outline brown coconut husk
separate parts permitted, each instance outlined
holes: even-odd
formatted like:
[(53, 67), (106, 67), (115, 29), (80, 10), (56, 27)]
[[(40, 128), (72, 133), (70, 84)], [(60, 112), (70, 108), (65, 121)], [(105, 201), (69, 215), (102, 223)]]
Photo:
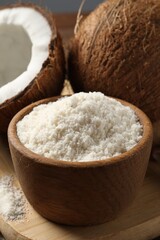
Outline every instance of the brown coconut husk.
[(39, 73), (25, 89), (12, 98), (6, 101), (0, 105), (0, 131), (6, 132), (10, 121), (15, 114), (21, 109), (31, 103), (44, 98), (52, 96), (59, 95), (63, 87), (63, 83), (65, 78), (65, 60), (63, 48), (61, 39), (60, 35), (57, 30), (55, 22), (52, 13), (36, 5), (32, 4), (14, 4), (9, 6), (1, 7), (0, 10), (7, 8), (26, 7), (34, 8), (35, 10), (39, 12), (45, 17), (48, 22), (53, 33), (51, 39), (49, 46), (49, 55), (48, 59), (44, 62), (41, 70)]
[(141, 108), (151, 119), (154, 122), (160, 119), (160, 1), (154, 0), (108, 0), (102, 4), (85, 19), (81, 24), (75, 36), (70, 45), (70, 51), (68, 60), (69, 70), (69, 78), (75, 91), (100, 91), (107, 95), (120, 98), (130, 102)]

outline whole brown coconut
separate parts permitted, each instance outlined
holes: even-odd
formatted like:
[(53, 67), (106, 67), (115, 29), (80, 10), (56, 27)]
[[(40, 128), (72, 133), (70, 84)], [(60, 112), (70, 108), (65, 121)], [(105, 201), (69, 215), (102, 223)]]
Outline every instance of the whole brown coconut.
[(120, 98), (130, 102), (138, 106), (150, 117), (153, 122), (160, 120), (160, 1), (156, 0), (108, 0), (102, 4), (85, 19), (80, 25), (78, 31), (71, 43), (69, 57), (69, 77), (75, 91), (100, 91), (107, 95)]
[[(32, 61), (23, 69), (26, 63), (22, 64), (26, 56), (24, 55), (20, 59), (20, 50), (14, 51), (14, 48), (19, 47), (19, 42), (23, 45), (23, 42), (18, 39), (14, 43), (12, 47), (5, 52), (8, 56), (7, 64), (4, 63), (6, 58), (4, 55), (2, 61), (5, 65), (0, 70), (0, 131), (6, 132), (9, 123), (13, 116), (22, 108), (31, 103), (40, 99), (56, 95), (59, 95), (62, 89), (65, 75), (65, 64), (64, 53), (60, 36), (57, 30), (53, 16), (51, 13), (38, 6), (31, 4), (18, 4), (16, 5), (6, 6), (0, 8), (0, 35), (1, 37), (0, 41), (2, 41), (2, 37), (7, 37), (6, 33), (10, 35), (8, 38), (10, 42), (10, 37), (11, 35), (15, 41), (16, 35), (15, 31), (24, 39), (27, 37), (22, 36), (29, 32), (32, 34), (30, 43), (26, 43), (32, 45), (30, 51)], [(47, 41), (45, 36), (46, 30), (46, 26), (47, 24), (49, 36)], [(5, 38), (4, 45), (6, 48), (11, 45), (6, 45), (8, 40)], [(2, 58), (3, 47), (0, 48), (0, 54)], [(20, 70), (18, 68), (18, 64), (22, 65)], [(20, 49), (23, 52), (25, 45)], [(27, 79), (27, 73), (30, 78), (31, 79)], [(18, 61), (16, 64), (16, 58), (13, 57), (17, 57)], [(15, 56), (11, 56), (13, 51)], [(19, 75), (16, 71), (20, 71), (21, 71)], [(17, 80), (20, 76), (21, 81)], [(11, 72), (9, 76), (6, 73)], [(14, 67), (18, 69), (14, 71)], [(34, 46), (34, 41), (37, 41)], [(7, 11), (13, 9), (8, 13)], [(35, 23), (35, 29), (33, 28)], [(40, 34), (41, 30), (43, 34)], [(31, 71), (28, 73), (25, 71)], [(14, 76), (12, 80), (12, 75)], [(24, 79), (25, 85), (23, 82)]]

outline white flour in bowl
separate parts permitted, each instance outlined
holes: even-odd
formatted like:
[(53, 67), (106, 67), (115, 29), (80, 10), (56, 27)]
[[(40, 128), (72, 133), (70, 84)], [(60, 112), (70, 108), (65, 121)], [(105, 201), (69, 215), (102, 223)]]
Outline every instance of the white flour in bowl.
[(51, 102), (47, 104), (43, 104), (36, 107), (27, 115), (23, 119), (17, 123), (17, 133), (20, 140), (25, 146), (27, 148), (36, 153), (49, 158), (71, 161), (84, 161), (101, 160), (116, 156), (127, 151), (135, 146), (142, 137), (143, 129), (134, 111), (118, 102), (118, 101), (108, 97), (99, 92), (95, 92), (85, 93), (81, 92), (68, 97), (62, 98), (56, 102)]

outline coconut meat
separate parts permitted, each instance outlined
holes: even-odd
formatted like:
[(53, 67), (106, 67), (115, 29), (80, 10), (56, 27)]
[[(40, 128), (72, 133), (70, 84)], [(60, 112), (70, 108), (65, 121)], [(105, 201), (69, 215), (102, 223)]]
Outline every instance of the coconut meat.
[(6, 84), (16, 78), (23, 73), (26, 69), (30, 61), (31, 57), (31, 52), (32, 44), (30, 39), (28, 35), (22, 26), (18, 26), (11, 24), (1, 24), (0, 27), (0, 87)]
[(15, 8), (8, 8), (0, 11), (0, 104), (13, 97), (24, 90), (36, 76), (40, 71), (44, 62), (48, 58), (49, 52), (48, 47), (51, 40), (52, 31), (47, 20), (39, 12), (32, 8), (26, 7), (19, 7)]

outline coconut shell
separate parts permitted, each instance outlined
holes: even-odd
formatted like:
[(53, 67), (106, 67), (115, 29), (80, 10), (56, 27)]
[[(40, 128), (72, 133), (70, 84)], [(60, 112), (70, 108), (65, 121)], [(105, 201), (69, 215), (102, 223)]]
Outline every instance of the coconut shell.
[(1, 7), (0, 10), (5, 8), (26, 7), (34, 8), (35, 10), (39, 12), (45, 17), (49, 24), (52, 32), (51, 40), (49, 46), (48, 45), (49, 51), (49, 55), (48, 59), (44, 62), (40, 72), (25, 89), (14, 97), (6, 101), (0, 105), (0, 132), (6, 132), (10, 121), (15, 114), (21, 109), (31, 103), (44, 98), (52, 96), (59, 95), (63, 87), (63, 83), (65, 78), (65, 60), (63, 48), (61, 39), (60, 35), (57, 30), (53, 16), (50, 12), (36, 5), (30, 4), (15, 4), (5, 7)]
[(70, 49), (68, 61), (69, 71), (69, 78), (75, 91), (100, 91), (107, 95), (123, 99), (132, 103), (139, 107), (150, 117), (153, 122), (160, 120), (160, 1), (154, 0), (108, 0), (102, 4), (85, 19), (80, 25), (78, 31), (75, 35), (70, 44)]

